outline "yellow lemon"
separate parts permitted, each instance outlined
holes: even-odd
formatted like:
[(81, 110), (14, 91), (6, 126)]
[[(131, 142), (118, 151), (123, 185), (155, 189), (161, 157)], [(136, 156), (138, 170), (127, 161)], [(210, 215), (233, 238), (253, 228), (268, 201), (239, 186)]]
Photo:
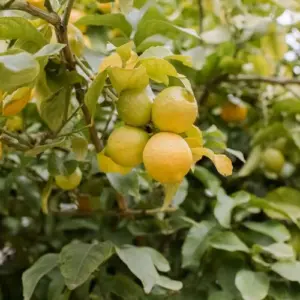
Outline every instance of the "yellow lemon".
[(152, 109), (152, 120), (155, 126), (162, 131), (166, 131), (178, 133), (182, 133), (186, 131), (191, 128), (196, 119), (197, 115), (197, 103), (193, 95), (188, 91), (184, 88), (175, 86), (176, 87), (170, 87), (165, 89), (157, 95), (154, 101)]
[(144, 148), (149, 138), (147, 133), (141, 129), (125, 125), (114, 130), (109, 137), (107, 142), (106, 151), (107, 155), (116, 163), (126, 167), (134, 167), (142, 162), (142, 157)]
[(262, 155), (263, 162), (267, 170), (268, 170), (275, 173), (280, 173), (284, 165), (285, 161), (285, 159), (282, 153), (278, 150), (274, 148), (269, 148), (265, 150)]
[(46, 8), (44, 6), (44, 0), (28, 0), (27, 2), (32, 5), (38, 8), (42, 9)]
[(226, 104), (222, 106), (221, 111), (221, 118), (226, 122), (241, 122), (245, 120), (247, 116), (248, 110), (248, 108), (244, 105), (237, 105), (230, 102), (227, 102)]
[(82, 177), (82, 173), (80, 169), (80, 168), (77, 167), (75, 171), (71, 174), (66, 176), (64, 175), (59, 175), (55, 176), (55, 181), (58, 187), (59, 187), (64, 190), (71, 190), (75, 188), (80, 184)]
[(180, 136), (174, 133), (162, 132), (151, 137), (146, 146), (143, 153), (143, 162), (148, 173), (156, 180), (162, 183), (180, 183), (186, 174), (187, 174), (193, 163), (192, 153), (186, 141)]
[(121, 93), (117, 103), (117, 107), (118, 113), (122, 120), (126, 123), (133, 126), (141, 126), (146, 125), (149, 121), (150, 123), (151, 115), (152, 102), (145, 90), (126, 90)]

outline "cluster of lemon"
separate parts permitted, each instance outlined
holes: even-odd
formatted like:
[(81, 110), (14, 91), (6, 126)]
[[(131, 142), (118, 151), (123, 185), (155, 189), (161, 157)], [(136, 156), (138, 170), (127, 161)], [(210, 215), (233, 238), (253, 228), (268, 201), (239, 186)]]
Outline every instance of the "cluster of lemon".
[[(193, 155), (190, 147), (186, 139), (186, 134), (192, 127), (196, 119), (198, 111), (197, 103), (194, 97), (187, 89), (177, 86), (173, 86), (165, 89), (158, 94), (152, 102), (145, 90), (126, 90), (121, 93), (117, 102), (117, 109), (120, 117), (126, 125), (115, 128), (109, 137), (107, 143), (105, 150), (105, 154), (111, 158), (113, 162), (129, 170), (143, 162), (146, 169), (150, 176), (162, 183), (180, 183), (193, 165)], [(148, 124), (153, 128), (153, 132), (152, 137), (145, 129)]]

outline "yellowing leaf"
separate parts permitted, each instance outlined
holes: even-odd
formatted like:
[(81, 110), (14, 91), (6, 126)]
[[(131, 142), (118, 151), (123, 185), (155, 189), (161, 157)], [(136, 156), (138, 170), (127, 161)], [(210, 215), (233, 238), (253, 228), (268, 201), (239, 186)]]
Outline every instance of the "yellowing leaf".
[(199, 148), (191, 148), (191, 150), (193, 158), (193, 162), (195, 163), (200, 160), (201, 160), (204, 154), (203, 155), (203, 150), (202, 146), (201, 148), (197, 147)]
[(109, 77), (111, 81), (113, 86), (119, 94), (122, 90), (129, 89), (144, 89), (149, 83), (149, 77), (144, 66), (139, 66), (138, 68), (130, 69), (124, 69), (116, 67), (108, 69)]
[(109, 56), (104, 58), (101, 63), (99, 67), (99, 72), (103, 72), (105, 70), (109, 67), (122, 67), (122, 59), (118, 53), (113, 53), (113, 54)]
[(124, 175), (130, 172), (131, 170), (132, 169), (128, 167), (124, 167), (116, 163), (109, 157), (105, 155), (105, 148), (104, 150), (97, 154), (97, 158), (99, 170), (105, 173), (119, 173), (123, 175)]
[(204, 156), (208, 157), (214, 164), (217, 170), (220, 174), (224, 176), (228, 176), (232, 174), (232, 163), (231, 161), (226, 155), (222, 154), (215, 154), (212, 150), (205, 148), (192, 148), (192, 153), (194, 158), (200, 157), (198, 158), (201, 159), (203, 155)]
[(187, 138), (185, 138), (185, 140), (191, 149), (192, 148), (202, 147), (202, 145), (201, 140), (200, 142), (197, 138), (189, 137)]
[[(195, 147), (202, 147), (203, 145), (203, 137), (202, 132), (197, 126), (193, 125), (189, 130), (184, 133), (186, 134), (188, 139), (196, 139), (197, 141), (197, 146), (192, 146)], [(193, 144), (195, 143), (194, 141)]]
[(131, 51), (131, 55), (129, 59), (126, 61), (125, 68), (128, 69), (133, 69), (136, 65), (138, 63), (139, 59), (138, 54), (133, 51)]
[(27, 104), (31, 98), (32, 93), (32, 89), (27, 87), (22, 87), (24, 88), (20, 88), (16, 91), (10, 95), (8, 95), (3, 99), (2, 108), (2, 114), (5, 116), (10, 116), (15, 115), (22, 111)]
[(173, 199), (176, 194), (179, 187), (181, 183), (180, 181), (180, 183), (164, 184), (165, 197), (163, 203), (163, 207), (162, 205), (161, 210), (163, 210), (167, 209), (172, 202)]
[(248, 58), (249, 62), (253, 63), (254, 71), (258, 74), (263, 76), (267, 76), (272, 74), (274, 69), (274, 64), (266, 59), (266, 57), (262, 55), (249, 55)]
[(134, 42), (132, 41), (129, 42), (123, 45), (116, 48), (116, 51), (123, 61), (125, 62), (130, 59), (131, 56), (133, 51), (132, 50), (134, 46)]
[(192, 67), (192, 57), (190, 56), (184, 55), (172, 54), (174, 55), (166, 56), (165, 59), (175, 60), (179, 61), (184, 65), (190, 67)]
[(155, 81), (159, 83), (163, 83), (167, 86), (169, 84), (169, 80), (168, 76), (178, 77), (177, 76), (177, 72), (173, 65), (164, 59), (158, 58), (146, 58), (141, 60), (141, 64), (145, 67), (150, 78)]

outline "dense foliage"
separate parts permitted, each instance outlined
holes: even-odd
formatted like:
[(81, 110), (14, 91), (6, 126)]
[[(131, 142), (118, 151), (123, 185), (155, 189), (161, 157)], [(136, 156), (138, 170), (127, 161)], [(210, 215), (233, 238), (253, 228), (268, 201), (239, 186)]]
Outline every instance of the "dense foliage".
[[(1, 113), (0, 120), (0, 229), (0, 300), (106, 299), (175, 299), (268, 300), (300, 299), (300, 114), (299, 44), (300, 4), (298, 0), (159, 0), (121, 0), (114, 2), (83, 0), (0, 0), (0, 35), (1, 43), (0, 66)], [(151, 134), (178, 121), (178, 117), (160, 123), (164, 118), (151, 119), (148, 97), (152, 98), (170, 86), (182, 87), (198, 104), (198, 116), (194, 128), (180, 131), (191, 149), (195, 164), (180, 184), (165, 185), (153, 180), (139, 160), (130, 163), (132, 151), (141, 153), (140, 142), (124, 151), (104, 150), (113, 130), (126, 124), (144, 128), (138, 139), (143, 140), (145, 133)], [(132, 105), (130, 110), (123, 109), (121, 100)], [(178, 164), (177, 158), (171, 167), (175, 170)]]

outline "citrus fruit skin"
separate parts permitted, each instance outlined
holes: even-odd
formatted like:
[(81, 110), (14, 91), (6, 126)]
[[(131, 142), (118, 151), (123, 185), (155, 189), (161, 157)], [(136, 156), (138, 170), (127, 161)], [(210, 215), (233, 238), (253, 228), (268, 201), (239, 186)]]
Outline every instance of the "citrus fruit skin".
[(44, 0), (28, 0), (27, 2), (32, 5), (38, 8), (43, 9), (44, 9)]
[(141, 126), (145, 125), (150, 122), (151, 118), (152, 101), (144, 90), (126, 90), (121, 93), (119, 98), (117, 102), (117, 107), (118, 113), (122, 120), (127, 124), (134, 126)]
[(59, 175), (55, 176), (55, 181), (58, 187), (59, 187), (64, 190), (71, 190), (75, 188), (80, 184), (82, 177), (82, 173), (80, 169), (80, 168), (77, 167), (75, 171), (71, 174), (67, 176), (63, 175)]
[(276, 173), (280, 173), (284, 165), (285, 161), (285, 159), (283, 155), (278, 149), (273, 148), (269, 148), (265, 150), (262, 155), (262, 159), (266, 169), (269, 171)]
[(148, 173), (156, 180), (162, 183), (180, 183), (191, 167), (193, 162), (192, 153), (186, 141), (180, 136), (174, 133), (164, 132), (160, 132), (151, 137), (144, 150), (143, 155), (143, 162)]
[(193, 95), (184, 88), (180, 87), (174, 86), (165, 89), (157, 95), (154, 101), (152, 109), (152, 120), (154, 124), (159, 130), (177, 133), (182, 133), (190, 129), (196, 119), (198, 110), (197, 109), (197, 103)]
[(245, 120), (247, 116), (248, 110), (248, 109), (246, 106), (242, 105), (237, 105), (230, 102), (228, 102), (222, 106), (221, 113), (221, 118), (226, 122), (241, 122)]
[(147, 133), (141, 129), (125, 125), (121, 127), (116, 128), (111, 134), (108, 139), (106, 149), (106, 154), (116, 163), (122, 166), (129, 167), (134, 167), (142, 162), (142, 157), (144, 148), (149, 138)]

